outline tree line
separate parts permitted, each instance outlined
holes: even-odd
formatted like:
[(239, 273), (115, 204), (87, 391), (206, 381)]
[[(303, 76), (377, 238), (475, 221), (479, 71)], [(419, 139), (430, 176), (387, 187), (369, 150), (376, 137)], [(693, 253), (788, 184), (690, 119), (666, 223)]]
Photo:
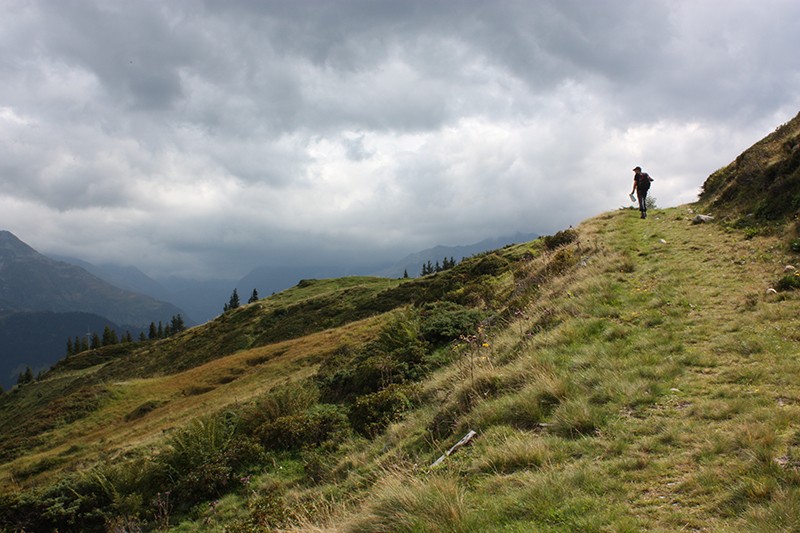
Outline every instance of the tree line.
[[(97, 332), (67, 339), (66, 355), (71, 356), (92, 349), (124, 343), (130, 343), (134, 342), (131, 332), (126, 330), (121, 336), (109, 326), (105, 326), (102, 337)], [(169, 337), (185, 330), (186, 328), (184, 320), (180, 313), (172, 316), (170, 322), (166, 324), (159, 321), (156, 325), (155, 321), (150, 323), (147, 335), (143, 330), (138, 337), (138, 341), (161, 339)]]
[(437, 260), (434, 265), (430, 260), (423, 264), (421, 274), (423, 276), (440, 272), (450, 269), (456, 266), (456, 262), (452, 256), (448, 259), (446, 256), (441, 263)]

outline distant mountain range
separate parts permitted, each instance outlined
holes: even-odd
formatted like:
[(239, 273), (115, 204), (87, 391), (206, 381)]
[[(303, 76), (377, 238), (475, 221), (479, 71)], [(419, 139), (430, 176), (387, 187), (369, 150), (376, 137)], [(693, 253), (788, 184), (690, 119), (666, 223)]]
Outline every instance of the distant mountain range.
[(153, 322), (169, 323), (171, 316), (186, 313), (176, 306), (145, 295), (121, 289), (77, 266), (46, 257), (7, 231), (0, 231), (0, 385), (8, 387), (21, 366), (46, 367), (64, 355), (67, 339), (86, 334), (87, 328), (101, 335), (106, 324), (120, 334), (127, 330), (137, 333)]

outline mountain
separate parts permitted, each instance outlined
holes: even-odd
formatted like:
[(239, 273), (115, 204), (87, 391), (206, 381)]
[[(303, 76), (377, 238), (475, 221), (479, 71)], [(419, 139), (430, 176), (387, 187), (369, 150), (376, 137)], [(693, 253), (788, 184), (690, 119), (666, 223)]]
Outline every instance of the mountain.
[[(103, 317), (89, 313), (75, 312), (56, 313), (49, 311), (17, 312), (0, 316), (0, 386), (8, 390), (15, 384), (18, 376), (30, 367), (34, 374), (47, 370), (65, 355), (67, 340), (85, 336), (88, 330), (99, 335), (108, 327), (121, 335), (125, 332), (116, 324)], [(140, 331), (135, 330), (130, 333), (137, 339)]]
[(0, 231), (0, 312), (21, 311), (85, 312), (103, 316), (120, 325), (145, 326), (153, 321), (169, 321), (172, 316), (183, 312), (173, 305), (139, 294), (120, 289), (100, 279), (79, 267), (45, 257), (7, 231)]
[(76, 266), (46, 257), (7, 231), (0, 231), (0, 385), (7, 388), (13, 385), (18, 374), (27, 367), (37, 372), (48, 368), (66, 353), (66, 340), (85, 335), (88, 329), (99, 336), (107, 325), (121, 336), (127, 330), (135, 337), (152, 322), (168, 324), (173, 316), (186, 313), (173, 305), (139, 294), (120, 289)]
[[(148, 296), (157, 299), (163, 298), (168, 292), (165, 286), (147, 275), (134, 266), (124, 266), (112, 264), (104, 264), (96, 265), (86, 261), (72, 257), (47, 254), (51, 259), (78, 266), (95, 276), (115, 286), (124, 290)], [(176, 306), (182, 308), (182, 304)]]
[[(798, 266), (796, 210), (757, 219), (762, 226), (740, 226), (731, 214), (748, 220), (764, 199), (764, 191), (753, 195), (707, 196), (698, 203), (655, 210), (645, 221), (629, 208), (601, 214), (562, 232), (470, 257), (447, 271), (411, 279), (356, 277), (301, 281), (290, 288), (165, 339), (105, 347), (64, 358), (47, 373), (0, 396), (0, 530), (17, 531), (336, 531), (369, 533), (409, 531), (800, 531), (800, 276), (789, 265)], [(776, 159), (753, 162), (766, 171), (781, 164), (772, 184), (792, 178), (791, 150)], [(741, 173), (708, 181), (708, 191), (753, 186)], [(697, 211), (712, 212), (714, 221), (701, 225), (692, 223)]]

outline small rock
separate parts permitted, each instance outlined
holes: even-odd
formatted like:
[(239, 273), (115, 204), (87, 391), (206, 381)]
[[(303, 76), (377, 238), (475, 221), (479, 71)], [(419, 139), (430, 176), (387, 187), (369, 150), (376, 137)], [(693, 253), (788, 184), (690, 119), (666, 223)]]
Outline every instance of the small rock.
[(708, 222), (712, 221), (714, 217), (709, 215), (708, 215), (699, 214), (694, 217), (693, 222), (695, 224), (699, 224)]
[(769, 288), (766, 290), (767, 294), (777, 294), (777, 290), (776, 290), (773, 288)]
[(784, 272), (793, 272), (797, 270), (793, 265), (786, 265), (784, 268)]
[(662, 239), (659, 240), (660, 243), (665, 244), (668, 242), (666, 240), (662, 238)]

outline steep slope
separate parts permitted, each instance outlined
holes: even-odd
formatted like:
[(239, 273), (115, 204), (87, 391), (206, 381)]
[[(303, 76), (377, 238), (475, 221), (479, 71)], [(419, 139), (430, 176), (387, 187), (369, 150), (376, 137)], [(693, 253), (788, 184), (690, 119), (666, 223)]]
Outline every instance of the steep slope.
[(732, 163), (712, 174), (705, 182), (700, 198), (701, 202), (717, 212), (720, 216), (745, 226), (755, 223), (770, 223), (792, 221), (797, 222), (800, 210), (800, 114), (779, 127), (771, 134), (744, 152)]

